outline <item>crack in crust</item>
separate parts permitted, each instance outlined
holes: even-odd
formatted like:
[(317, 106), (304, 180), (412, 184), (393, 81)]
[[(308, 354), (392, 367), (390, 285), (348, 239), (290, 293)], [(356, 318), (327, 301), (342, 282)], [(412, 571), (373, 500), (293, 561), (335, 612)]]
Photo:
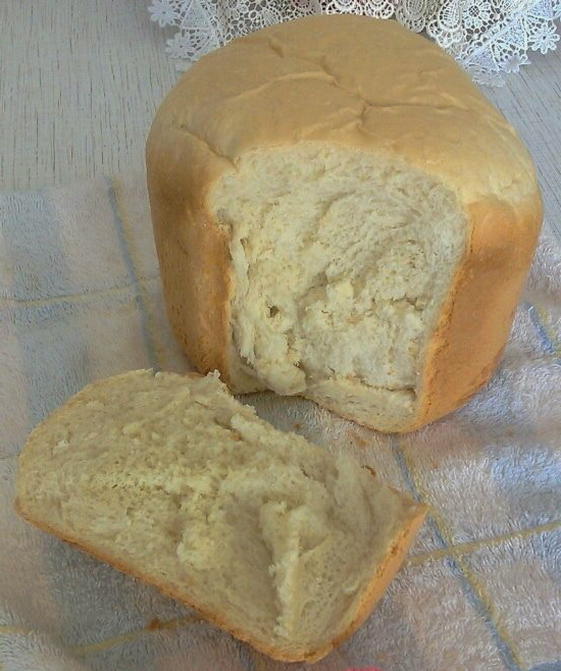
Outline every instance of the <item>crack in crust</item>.
[[(281, 59), (292, 58), (311, 65), (314, 69), (296, 73), (286, 73), (268, 80), (263, 83), (224, 99), (230, 103), (237, 102), (262, 93), (275, 86), (280, 82), (309, 80), (322, 81), (339, 89), (356, 101), (357, 107), (350, 105), (341, 107), (323, 119), (296, 134), (295, 141), (305, 140), (317, 133), (329, 129), (344, 131), (351, 128), (370, 135), (368, 116), (371, 111), (390, 111), (413, 109), (428, 109), (442, 113), (454, 111), (478, 115), (493, 127), (514, 135), (514, 130), (506, 120), (488, 114), (478, 106), (472, 107), (462, 103), (450, 94), (441, 93), (441, 97), (447, 99), (449, 104), (440, 104), (417, 102), (404, 102), (392, 101), (380, 103), (368, 99), (359, 90), (345, 85), (327, 63), (327, 57), (323, 56), (317, 60), (296, 52), (289, 52), (284, 44), (277, 38), (273, 37), (245, 38), (245, 42), (255, 44), (264, 43)], [(175, 122), (172, 127), (191, 136), (205, 146), (216, 157), (227, 162), (236, 171), (238, 166), (233, 158), (221, 152), (206, 139), (198, 134), (185, 122)], [(337, 124), (337, 119), (342, 116), (343, 120)]]

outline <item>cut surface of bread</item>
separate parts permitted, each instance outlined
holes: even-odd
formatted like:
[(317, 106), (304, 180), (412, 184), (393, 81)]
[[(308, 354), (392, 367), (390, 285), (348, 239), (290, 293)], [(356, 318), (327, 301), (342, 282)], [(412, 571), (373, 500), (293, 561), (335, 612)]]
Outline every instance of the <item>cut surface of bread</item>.
[(152, 215), (168, 313), (175, 332), (200, 373), (218, 368), (231, 389), (241, 393), (265, 389), (308, 397), (346, 417), (382, 431), (411, 431), (459, 407), (490, 378), (508, 337), (514, 310), (530, 265), (542, 219), (540, 195), (531, 158), (511, 126), (483, 96), (456, 63), (436, 45), (392, 21), (347, 15), (320, 15), (276, 25), (235, 41), (201, 59), (185, 74), (160, 107), (147, 144), (147, 169)]
[(242, 370), (279, 394), (302, 394), (362, 423), (391, 427), (407, 424), (414, 414), (419, 378), (419, 365), (466, 244), (466, 222), (452, 191), (402, 161), (385, 159), (361, 151), (303, 142), (295, 147), (248, 153), (240, 159), (237, 171), (220, 179), (211, 192), (210, 203), (215, 219), (229, 230), (234, 286), (231, 311), (233, 345), (239, 354)]
[(214, 374), (203, 377), (136, 371), (97, 382), (84, 389), (33, 431), (22, 453), (17, 481), (17, 509), (28, 521), (67, 540), (199, 610), (205, 617), (274, 658), (290, 661), (319, 659), (361, 624), (394, 575), (425, 515), (425, 509), (384, 485), (347, 455), (334, 456), (296, 435), (279, 432), (257, 417), (253, 409), (237, 402)]

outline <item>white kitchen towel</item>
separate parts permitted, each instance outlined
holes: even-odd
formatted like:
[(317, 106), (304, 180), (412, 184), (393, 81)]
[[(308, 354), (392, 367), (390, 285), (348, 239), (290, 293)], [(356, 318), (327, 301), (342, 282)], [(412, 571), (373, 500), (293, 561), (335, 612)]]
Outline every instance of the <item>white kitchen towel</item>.
[[(167, 327), (143, 177), (126, 181), (101, 179), (70, 187), (0, 196), (0, 500), (0, 667), (5, 671), (154, 671), (274, 671), (305, 668), (273, 662), (204, 622), (192, 612), (148, 587), (21, 521), (12, 510), (13, 484), (18, 453), (29, 430), (47, 414), (91, 380), (130, 369), (149, 367), (180, 371), (190, 368)], [(347, 450), (378, 471), (382, 478), (430, 506), (430, 515), (407, 561), (379, 607), (355, 636), (314, 667), (318, 671), (337, 671), (375, 666), (387, 671), (561, 670), (561, 243), (554, 221), (547, 223), (504, 358), (491, 383), (462, 410), (412, 435), (390, 437), (365, 429), (305, 401), (260, 394), (244, 399), (281, 429), (297, 431), (330, 450)]]

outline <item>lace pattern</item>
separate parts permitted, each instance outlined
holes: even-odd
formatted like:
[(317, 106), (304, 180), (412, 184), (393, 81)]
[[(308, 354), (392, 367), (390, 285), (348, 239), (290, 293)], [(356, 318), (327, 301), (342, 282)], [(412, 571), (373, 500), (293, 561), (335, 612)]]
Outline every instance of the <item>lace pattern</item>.
[(236, 37), (275, 23), (314, 13), (356, 13), (385, 19), (394, 18), (414, 32), (425, 32), (453, 56), (481, 84), (499, 85), (504, 83), (504, 74), (519, 72), (519, 67), (528, 63), (531, 51), (547, 52), (555, 49), (560, 38), (555, 22), (561, 17), (561, 0), (152, 0), (148, 9), (152, 19), (162, 27), (173, 26), (178, 29), (167, 42), (166, 52), (181, 63), (177, 66), (183, 69), (209, 51), (222, 45)]

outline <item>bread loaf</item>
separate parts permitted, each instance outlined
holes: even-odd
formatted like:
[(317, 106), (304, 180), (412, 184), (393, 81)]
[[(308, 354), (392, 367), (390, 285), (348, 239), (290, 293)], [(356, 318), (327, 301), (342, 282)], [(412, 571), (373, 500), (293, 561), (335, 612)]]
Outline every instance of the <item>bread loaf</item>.
[(448, 55), (432, 43), (393, 22), (348, 15), (322, 15), (274, 26), (237, 40), (203, 58), (186, 73), (158, 110), (147, 145), (148, 182), (155, 235), (169, 315), (177, 336), (200, 372), (219, 369), (232, 389), (241, 393), (270, 388), (279, 394), (300, 394), (355, 421), (383, 431), (409, 431), (454, 410), (490, 378), (508, 337), (514, 310), (534, 252), (543, 213), (532, 161), (513, 129)]
[(17, 484), (17, 509), (28, 520), (125, 571), (159, 587), (164, 592), (199, 610), (205, 617), (274, 658), (286, 661), (319, 659), (360, 625), (393, 577), (425, 515), (425, 509), (385, 486), (348, 456), (334, 456), (297, 435), (279, 432), (256, 416), (254, 410), (237, 402), (216, 377), (184, 376), (137, 371), (98, 382), (84, 389), (33, 431), (21, 455)]

